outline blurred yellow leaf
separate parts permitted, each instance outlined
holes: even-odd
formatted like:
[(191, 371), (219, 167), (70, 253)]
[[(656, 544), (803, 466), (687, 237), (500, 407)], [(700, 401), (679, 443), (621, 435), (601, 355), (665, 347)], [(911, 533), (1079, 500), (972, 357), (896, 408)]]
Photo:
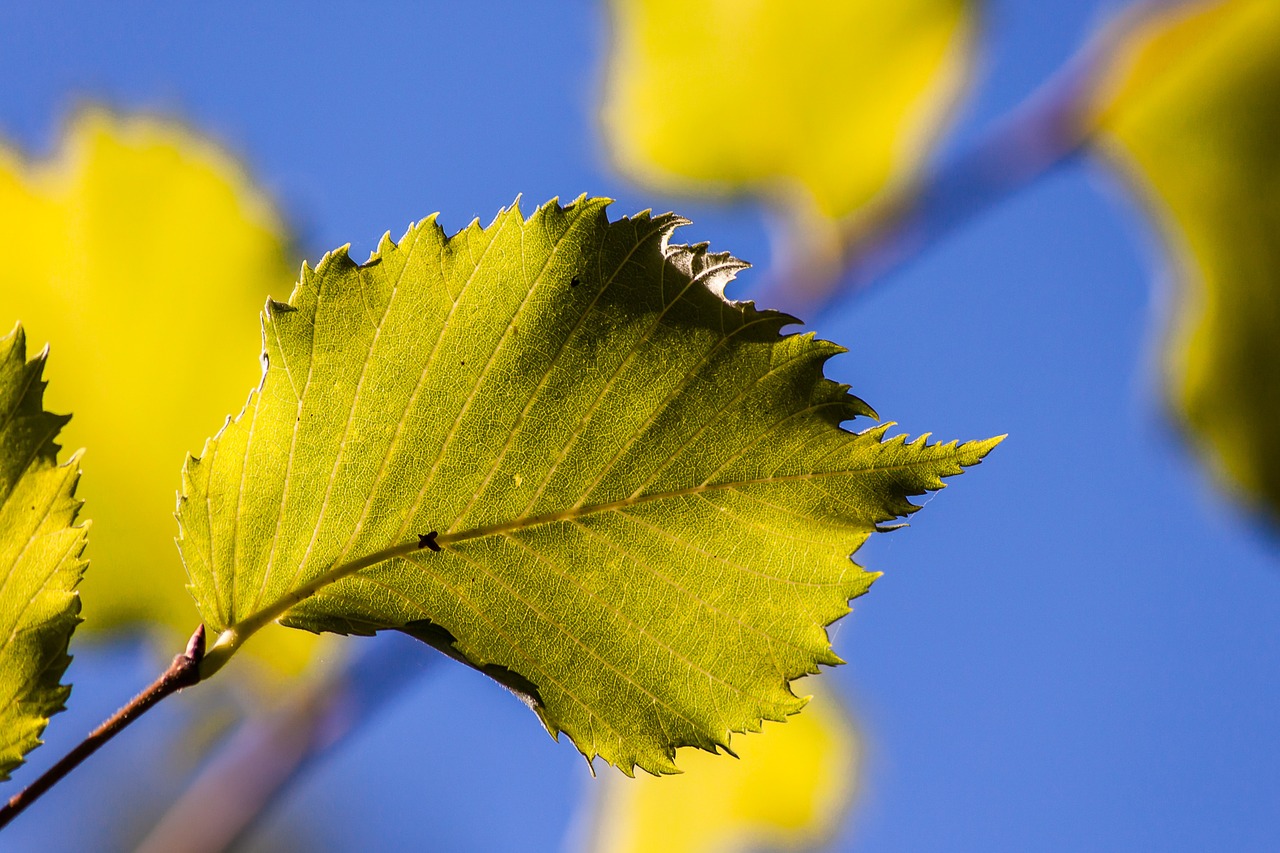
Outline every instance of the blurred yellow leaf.
[[(199, 620), (176, 548), (175, 497), (185, 453), (201, 448), (208, 425), (239, 409), (260, 377), (260, 367), (242, 356), (260, 347), (258, 314), (268, 294), (287, 295), (294, 277), (281, 222), (262, 193), (252, 186), (239, 165), (212, 143), (175, 124), (151, 118), (123, 118), (88, 109), (71, 121), (56, 152), (46, 161), (31, 161), (0, 143), (0, 229), (9, 247), (0, 275), (0, 327), (22, 320), (34, 345), (52, 341), (59, 380), (48, 393), (49, 408), (77, 415), (62, 436), (69, 449), (84, 445), (95, 476), (80, 491), (95, 507), (95, 537), (88, 554), (94, 568), (81, 588), (85, 632), (157, 623), (169, 627), (163, 641), (178, 647)], [(256, 646), (283, 669), (295, 669), (307, 657), (312, 637), (278, 628), (279, 638)]]
[(679, 751), (678, 764), (685, 772), (678, 776), (626, 778), (615, 773), (600, 781), (602, 787), (592, 819), (591, 849), (597, 853), (730, 853), (737, 851), (812, 849), (826, 841), (836, 830), (854, 791), (859, 746), (842, 707), (825, 691), (815, 696), (804, 711), (782, 723), (765, 722), (763, 734), (740, 735), (732, 741), (740, 759), (690, 749)]
[(1145, 17), (1121, 40), (1098, 90), (1096, 118), (1106, 150), (1134, 181), (1154, 212), (1169, 246), (1177, 299), (1164, 353), (1172, 406), (1206, 454), (1219, 479), (1250, 502), (1280, 515), (1280, 264), (1280, 4), (1272, 0), (1235, 0), (1221, 3), (1197, 3)]
[(961, 0), (901, 0), (891, 3), (862, 0), (832, 0), (798, 5), (780, 0), (693, 0), (613, 0), (613, 48), (602, 110), (608, 143), (618, 166), (638, 179), (682, 191), (766, 193), (786, 203), (803, 220), (830, 220), (865, 214), (913, 179), (962, 84), (971, 41), (972, 3)]

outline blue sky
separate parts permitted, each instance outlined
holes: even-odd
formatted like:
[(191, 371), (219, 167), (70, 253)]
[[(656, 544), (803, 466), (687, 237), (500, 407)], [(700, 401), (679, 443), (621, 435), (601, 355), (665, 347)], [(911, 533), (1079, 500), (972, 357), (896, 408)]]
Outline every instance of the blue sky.
[[(848, 666), (831, 672), (869, 740), (864, 794), (835, 845), (840, 850), (1272, 850), (1280, 833), (1280, 636), (1280, 544), (1214, 494), (1161, 413), (1153, 353), (1153, 321), (1164, 298), (1159, 244), (1118, 180), (1087, 158), (1065, 167), (949, 237), (860, 297), (813, 319), (811, 328), (851, 349), (827, 371), (912, 434), (930, 430), (942, 439), (1011, 434), (988, 463), (953, 482), (905, 531), (873, 538), (857, 559), (887, 574), (832, 634)], [(243, 157), (298, 231), (300, 260), (349, 241), (359, 257), (382, 235), (437, 209), (450, 230), (491, 215), (521, 192), (529, 203), (586, 192), (618, 198), (615, 212), (675, 208), (695, 221), (682, 235), (768, 266), (768, 235), (758, 210), (677, 199), (627, 184), (607, 167), (593, 114), (606, 25), (597, 3), (361, 4), (0, 4), (0, 134), (34, 152), (47, 151), (71, 108), (84, 99), (178, 115)], [(259, 848), (502, 850), (560, 850), (592, 779), (570, 744), (552, 744), (530, 712), (492, 683), (405, 640), (393, 640), (423, 673), (384, 713), (311, 771), (261, 829)], [(187, 757), (168, 740), (186, 713), (179, 703), (128, 733), (0, 838), (2, 849), (81, 849), (121, 815), (180, 777)], [(1030, 91), (1069, 55), (1110, 3), (1006, 1), (988, 6), (981, 71), (948, 150), (955, 150)], [(42, 765), (154, 675), (157, 661), (134, 647), (77, 650), (71, 711), (55, 720), (34, 762)], [(750, 296), (752, 272), (735, 295)]]

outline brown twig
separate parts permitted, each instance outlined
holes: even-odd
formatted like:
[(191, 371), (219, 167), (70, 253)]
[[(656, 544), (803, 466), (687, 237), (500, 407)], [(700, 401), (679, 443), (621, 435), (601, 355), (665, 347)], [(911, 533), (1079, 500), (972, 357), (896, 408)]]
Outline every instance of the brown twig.
[(13, 796), (0, 810), (0, 829), (2, 829), (30, 805), (102, 746), (152, 707), (168, 696), (201, 681), (199, 668), (205, 652), (205, 629), (201, 624), (188, 641), (186, 648), (154, 682), (92, 732), (65, 756), (26, 788)]

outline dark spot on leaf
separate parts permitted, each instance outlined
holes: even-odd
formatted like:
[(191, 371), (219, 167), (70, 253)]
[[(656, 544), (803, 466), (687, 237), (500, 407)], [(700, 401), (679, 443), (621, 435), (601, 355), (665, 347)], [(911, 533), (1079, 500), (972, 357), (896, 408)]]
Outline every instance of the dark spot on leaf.
[(573, 287), (577, 287), (580, 282), (579, 277), (575, 276), (571, 279), (570, 286)]
[(439, 531), (433, 531), (424, 535), (419, 535), (418, 540), (418, 549), (429, 548), (434, 552), (440, 552), (441, 548), (435, 541)]

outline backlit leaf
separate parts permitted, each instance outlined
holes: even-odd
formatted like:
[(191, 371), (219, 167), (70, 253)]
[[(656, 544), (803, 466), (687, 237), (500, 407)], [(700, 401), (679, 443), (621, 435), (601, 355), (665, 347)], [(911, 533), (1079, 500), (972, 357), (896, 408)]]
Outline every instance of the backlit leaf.
[(668, 778), (615, 776), (605, 781), (594, 808), (590, 849), (599, 853), (747, 853), (751, 851), (816, 849), (833, 835), (854, 790), (858, 755), (857, 740), (839, 704), (820, 690), (802, 713), (783, 724), (767, 723), (762, 736), (751, 736), (734, 741), (739, 760), (725, 760), (700, 751), (686, 750), (677, 756), (684, 775)]
[[(50, 396), (53, 408), (77, 412), (64, 440), (87, 448), (95, 473), (84, 494), (95, 508), (94, 569), (81, 590), (88, 604), (85, 631), (163, 625), (166, 646), (179, 648), (199, 619), (184, 589), (185, 575), (174, 544), (175, 458), (200, 446), (209, 423), (235, 411), (257, 371), (236, 355), (260, 345), (260, 332), (252, 318), (270, 293), (295, 277), (285, 258), (283, 229), (266, 199), (249, 182), (238, 165), (212, 143), (171, 122), (147, 118), (121, 118), (93, 109), (75, 117), (50, 160), (30, 161), (0, 144), (0, 230), (11, 248), (0, 267), (0, 319), (19, 320), (52, 344), (64, 369)], [(299, 632), (281, 632), (282, 637), (255, 650), (288, 670), (298, 667), (312, 644)]]
[(907, 497), (941, 487), (941, 479), (979, 461), (996, 440), (957, 445), (884, 438), (888, 424), (854, 435), (838, 425), (872, 410), (822, 375), (823, 363), (841, 348), (806, 335), (778, 334), (793, 318), (725, 300), (721, 291), (742, 262), (667, 241), (680, 219), (672, 215), (607, 221), (604, 200), (580, 200), (565, 208), (548, 203), (526, 222), (515, 208), (448, 239), (431, 217), (358, 267), (341, 248), (304, 273), (288, 304), (269, 303), (265, 326), (267, 372), (244, 412), (185, 466), (180, 543), (204, 623), (218, 637), (205, 659), (206, 672), (215, 672), (256, 628), (275, 619), (310, 630), (362, 633), (391, 628), (407, 631), (470, 663), (523, 695), (552, 732), (566, 731), (580, 750), (631, 771), (672, 772), (675, 746), (727, 746), (730, 736), (801, 709), (787, 682), (837, 661), (824, 631), (873, 580), (848, 557), (881, 523), (914, 510)]
[(37, 744), (50, 716), (61, 710), (71, 688), (59, 682), (70, 660), (66, 649), (79, 620), (80, 601), (75, 589), (87, 564), (80, 558), (86, 544), (87, 524), (74, 525), (81, 503), (74, 495), (79, 476), (78, 455), (58, 465), (55, 439), (69, 417), (50, 414), (43, 407), (45, 354), (28, 361), (22, 327), (0, 340), (0, 780), (4, 780)]
[(1280, 516), (1280, 453), (1275, 426), (1280, 423), (1280, 190), (1280, 5), (1270, 0), (1237, 0), (1224, 3), (1197, 3), (1150, 17), (1123, 42), (1100, 90), (1098, 119), (1109, 154), (1133, 181), (1154, 212), (1168, 244), (1177, 299), (1165, 351), (1171, 405), (1206, 455), (1219, 479), (1249, 502)]
[(824, 230), (835, 240), (833, 220), (845, 220), (848, 227), (875, 214), (916, 176), (963, 83), (971, 47), (973, 4), (964, 0), (827, 0), (799, 5), (779, 0), (743, 3), (735, 0), (614, 0), (611, 52), (602, 110), (607, 142), (616, 164), (638, 180), (683, 192), (762, 194), (781, 204), (804, 225), (793, 230), (812, 244)]

